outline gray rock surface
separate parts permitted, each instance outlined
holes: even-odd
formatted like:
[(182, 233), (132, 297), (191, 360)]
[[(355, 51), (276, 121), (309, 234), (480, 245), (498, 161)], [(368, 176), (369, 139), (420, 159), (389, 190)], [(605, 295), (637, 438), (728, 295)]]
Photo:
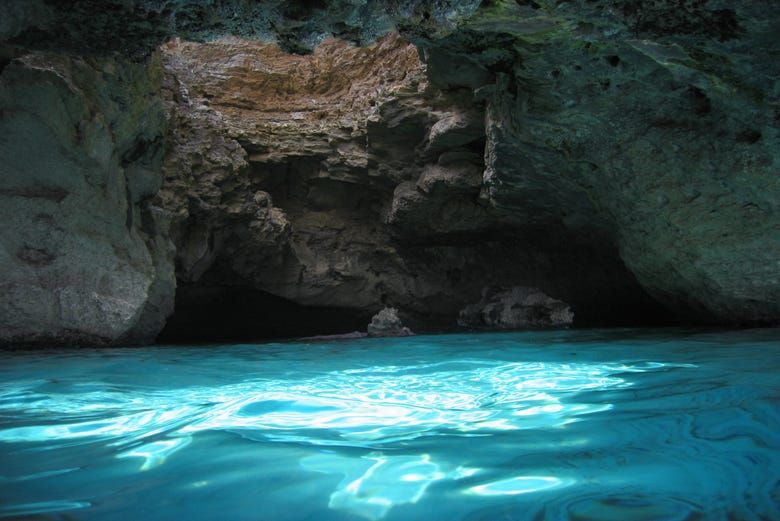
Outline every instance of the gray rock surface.
[[(546, 1), (292, 2), (96, 0), (8, 2), (0, 4), (0, 217), (6, 225), (0, 233), (0, 342), (105, 343), (151, 341), (172, 309), (176, 278), (194, 288), (249, 287), (305, 306), (369, 310), (395, 305), (417, 321), (452, 325), (460, 309), (478, 299), (482, 286), (534, 287), (565, 300), (585, 323), (658, 313), (647, 293), (688, 321), (728, 324), (780, 323), (780, 83), (780, 12), (773, 2), (727, 0), (628, 2), (605, 0)], [(176, 34), (205, 44), (174, 40), (156, 48)]]
[(117, 62), (110, 59), (90, 61), (43, 53), (23, 54), (5, 67), (0, 76), (0, 222), (0, 274), (0, 344), (18, 346), (32, 343), (45, 345), (80, 344), (143, 343), (152, 341), (173, 308), (175, 284), (172, 245), (165, 232), (166, 216), (148, 204), (150, 198), (159, 188), (165, 120), (158, 97), (160, 69)]
[(513, 287), (508, 289), (484, 288), (481, 300), (462, 309), (459, 315), (458, 324), (463, 327), (482, 329), (518, 329), (559, 328), (571, 326), (574, 319), (574, 314), (567, 303), (548, 296), (536, 288), (522, 287)]
[[(493, 205), (552, 230), (556, 223), (584, 233), (601, 235), (593, 240), (613, 242), (641, 285), (680, 316), (697, 321), (725, 323), (777, 323), (780, 319), (780, 279), (776, 260), (780, 255), (780, 157), (778, 61), (770, 58), (779, 51), (778, 39), (770, 36), (780, 30), (780, 13), (775, 5), (758, 2), (601, 2), (571, 2), (557, 6), (540, 2), (541, 9), (499, 3), (479, 13), (468, 24), (485, 42), (502, 35), (519, 43), (516, 52), (524, 65), (499, 74), (487, 102), (487, 147), (485, 191)], [(531, 20), (538, 28), (528, 33)]]
[(300, 53), (310, 52), (326, 37), (331, 36), (366, 46), (401, 25), (425, 32), (430, 35), (444, 34), (456, 28), (458, 21), (472, 13), (481, 4), (480, 0), (402, 0), (378, 1), (326, 0), (319, 2), (276, 0), (253, 2), (241, 0), (4, 0), (0, 6), (0, 40), (12, 36), (14, 43), (37, 49), (65, 51), (84, 55), (116, 53), (138, 58), (151, 54), (160, 44), (176, 35), (191, 41), (209, 41), (228, 35), (278, 43), (286, 51)]
[(368, 337), (391, 337), (410, 336), (414, 334), (409, 328), (404, 326), (398, 315), (398, 309), (385, 307), (373, 316), (367, 328)]

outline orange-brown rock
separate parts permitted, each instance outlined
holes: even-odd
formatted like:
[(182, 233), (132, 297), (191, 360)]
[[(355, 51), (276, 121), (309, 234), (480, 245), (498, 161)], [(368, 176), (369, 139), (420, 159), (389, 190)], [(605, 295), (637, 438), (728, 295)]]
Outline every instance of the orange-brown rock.
[[(269, 324), (269, 308), (287, 309), (278, 318), (314, 305), (321, 318), (347, 310), (364, 318), (387, 304), (431, 324), (439, 318), (451, 324), (461, 305), (477, 301), (482, 286), (532, 287), (570, 304), (580, 325), (656, 316), (645, 291), (688, 321), (774, 325), (780, 318), (778, 146), (778, 13), (772, 2), (702, 1), (617, 2), (613, 0), (561, 2), (522, 1), (296, 2), (97, 0), (0, 2), (0, 161), (5, 167), (0, 194), (8, 225), (0, 240), (5, 251), (5, 339), (104, 342), (150, 339), (165, 320), (174, 291), (171, 238), (176, 247), (177, 320), (210, 301), (203, 294), (245, 292), (224, 302), (228, 313), (248, 309), (248, 322)], [(159, 88), (158, 46), (176, 35), (199, 43), (171, 40), (161, 50), (164, 89)]]
[[(274, 45), (232, 39), (205, 44), (172, 42), (163, 48), (163, 58), (169, 77), (174, 146), (166, 163), (167, 180), (159, 199), (178, 216), (175, 236), (179, 249), (180, 278), (196, 282), (211, 266), (272, 293), (307, 305), (352, 307), (373, 310), (391, 293), (411, 300), (416, 292), (438, 292), (414, 282), (395, 243), (391, 228), (384, 223), (396, 183), (417, 178), (425, 165), (426, 132), (460, 100), (429, 88), (417, 49), (394, 34), (366, 48), (333, 40), (325, 42), (308, 56), (289, 55)], [(260, 197), (266, 206), (260, 207), (254, 202)]]
[[(193, 298), (203, 299), (200, 288), (251, 288), (301, 305), (348, 309), (366, 319), (386, 305), (398, 307), (414, 326), (455, 325), (458, 310), (478, 297), (485, 284), (535, 285), (558, 297), (578, 301), (590, 291), (601, 291), (606, 302), (615, 301), (614, 278), (629, 278), (619, 263), (606, 259), (606, 253), (572, 248), (570, 243), (525, 235), (483, 198), (484, 105), (470, 88), (436, 88), (427, 79), (427, 69), (418, 49), (393, 33), (366, 48), (328, 39), (308, 55), (290, 55), (274, 45), (231, 38), (208, 43), (172, 41), (161, 49), (167, 77), (172, 146), (165, 161), (166, 180), (157, 200), (175, 215), (172, 235), (177, 246), (181, 302), (186, 301), (187, 288), (193, 288)], [(575, 266), (589, 276), (572, 281), (555, 275)], [(181, 316), (174, 316), (173, 327), (191, 327)]]

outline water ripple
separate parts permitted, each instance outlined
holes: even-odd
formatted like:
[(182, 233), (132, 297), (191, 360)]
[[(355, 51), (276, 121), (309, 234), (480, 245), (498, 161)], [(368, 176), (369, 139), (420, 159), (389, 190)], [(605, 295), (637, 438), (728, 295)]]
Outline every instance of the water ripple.
[[(667, 341), (663, 350), (643, 350), (640, 342), (611, 344), (598, 335), (577, 332), (506, 336), (423, 337), (325, 345), (253, 346), (195, 351), (131, 351), (31, 358), (28, 364), (0, 368), (0, 517), (45, 516), (72, 511), (81, 519), (239, 519), (417, 521), (432, 519), (681, 520), (780, 519), (780, 362), (745, 344), (732, 351), (723, 340)], [(574, 339), (571, 344), (529, 346), (516, 338), (551, 339), (560, 344), (567, 334)], [(638, 355), (631, 362), (622, 359), (626, 351)], [(578, 357), (578, 345), (594, 355)]]
[[(286, 439), (324, 445), (373, 446), (438, 433), (453, 434), (558, 427), (577, 420), (581, 415), (608, 410), (612, 404), (577, 402), (576, 393), (624, 388), (631, 384), (617, 374), (653, 371), (670, 367), (660, 363), (612, 364), (498, 363), (470, 362), (426, 364), (407, 367), (381, 366), (335, 372), (300, 380), (262, 379), (228, 385), (144, 391), (79, 384), (59, 392), (41, 392), (41, 382), (4, 387), (0, 396), (0, 412), (23, 415), (33, 424), (0, 430), (0, 442), (36, 442), (96, 438), (123, 445), (161, 434), (171, 437), (186, 436), (205, 430), (229, 430), (279, 440)], [(159, 453), (159, 461), (187, 444), (154, 442), (147, 446), (124, 454)], [(99, 419), (69, 423), (68, 418), (99, 415)], [(59, 420), (57, 424), (36, 424), (34, 419)], [(301, 437), (301, 431), (310, 431), (309, 435)]]

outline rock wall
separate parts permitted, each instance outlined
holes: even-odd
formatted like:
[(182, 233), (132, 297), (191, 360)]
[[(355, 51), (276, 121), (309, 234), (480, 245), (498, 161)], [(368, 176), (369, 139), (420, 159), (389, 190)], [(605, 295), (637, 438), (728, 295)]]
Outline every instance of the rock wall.
[(29, 53), (13, 58), (0, 74), (0, 202), (0, 273), (0, 343), (16, 345), (143, 343), (153, 340), (172, 309), (175, 284), (172, 243), (167, 237), (164, 217), (148, 201), (160, 188), (165, 118), (158, 95), (162, 69), (157, 61), (145, 66), (107, 59), (86, 60), (45, 53)]
[(508, 329), (565, 328), (572, 324), (575, 317), (566, 303), (552, 298), (535, 288), (519, 287), (511, 288), (484, 288), (481, 300), (467, 306), (459, 312), (458, 325), (465, 327), (477, 329)]
[[(151, 341), (173, 309), (174, 286), (179, 285), (174, 323), (185, 329), (195, 321), (203, 299), (242, 306), (229, 295), (244, 295), (260, 309), (305, 309), (313, 324), (363, 321), (385, 306), (395, 307), (414, 331), (454, 326), (460, 308), (479, 300), (482, 287), (533, 287), (570, 305), (578, 324), (614, 324), (662, 318), (659, 301), (684, 321), (726, 324), (763, 324), (780, 322), (780, 178), (777, 173), (780, 152), (779, 11), (772, 2), (579, 0), (403, 2), (190, 2), (9, 0), (0, 7), (0, 190), (1, 246), (0, 343), (118, 343)], [(318, 308), (343, 318), (319, 321)]]
[[(172, 228), (180, 281), (199, 287), (249, 287), (306, 306), (375, 312), (387, 305), (398, 307), (418, 329), (455, 327), (459, 308), (477, 299), (484, 284), (540, 284), (583, 309), (592, 308), (597, 299), (612, 322), (653, 307), (608, 246), (587, 244), (561, 233), (556, 237), (543, 237), (482, 198), (485, 141), (485, 105), (470, 89), (433, 86), (418, 49), (397, 35), (391, 35), (363, 48), (337, 40), (326, 40), (309, 55), (291, 55), (276, 45), (237, 39), (225, 39), (205, 44), (175, 41), (163, 47), (167, 105), (171, 115), (171, 148), (165, 163), (166, 180), (156, 202), (175, 216)], [(584, 312), (585, 321), (598, 322), (596, 314)], [(580, 279), (560, 275), (573, 272), (586, 275)], [(633, 300), (621, 317), (618, 308)], [(190, 308), (183, 293), (181, 305)]]
[[(568, 229), (597, 234), (617, 245), (620, 255), (645, 289), (688, 320), (722, 323), (777, 323), (780, 318), (780, 281), (776, 259), (780, 257), (780, 132), (778, 65), (780, 10), (770, 2), (620, 2), (598, 1), (554, 5), (546, 2), (492, 2), (463, 25), (459, 33), (435, 44), (447, 52), (463, 47), (463, 42), (478, 40), (488, 45), (477, 54), (468, 52), (485, 70), (499, 70), (488, 103), (486, 186), (491, 202), (517, 216), (549, 223), (560, 222)], [(500, 52), (509, 53), (501, 63), (494, 60)]]

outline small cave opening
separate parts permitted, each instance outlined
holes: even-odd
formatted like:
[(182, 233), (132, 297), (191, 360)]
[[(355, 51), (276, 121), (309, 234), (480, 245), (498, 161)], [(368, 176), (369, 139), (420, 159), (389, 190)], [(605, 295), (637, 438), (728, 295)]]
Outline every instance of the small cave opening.
[(575, 316), (573, 327), (578, 328), (648, 327), (671, 327), (696, 324), (695, 322), (684, 320), (670, 309), (651, 297), (641, 288), (628, 283), (623, 298), (612, 299), (606, 298), (595, 307), (592, 302), (584, 302), (577, 299), (573, 299), (572, 306)]
[(371, 314), (365, 311), (345, 308), (304, 306), (260, 290), (239, 286), (203, 286), (195, 284), (184, 284), (177, 288), (175, 309), (156, 342), (166, 344), (242, 342), (342, 334), (365, 330), (371, 318)]

